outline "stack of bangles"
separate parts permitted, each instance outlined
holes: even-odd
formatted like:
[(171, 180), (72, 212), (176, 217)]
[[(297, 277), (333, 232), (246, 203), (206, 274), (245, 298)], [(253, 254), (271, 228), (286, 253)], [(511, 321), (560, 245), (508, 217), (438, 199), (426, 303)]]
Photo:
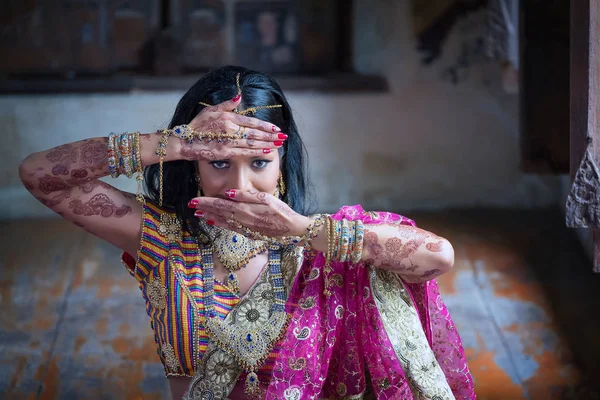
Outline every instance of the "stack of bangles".
[(357, 263), (361, 261), (363, 248), (364, 234), (364, 226), (362, 221), (358, 220), (352, 221), (344, 219), (336, 220), (328, 216), (325, 226), (325, 231), (327, 235), (326, 265), (328, 265), (333, 261)]
[(144, 203), (144, 198), (142, 193), (143, 169), (140, 146), (140, 132), (126, 132), (121, 134), (117, 134), (113, 133), (109, 134), (107, 148), (107, 153), (109, 169), (111, 177), (116, 178), (123, 174), (130, 179), (136, 172), (137, 176), (136, 179), (138, 182), (138, 192), (135, 197), (139, 202)]

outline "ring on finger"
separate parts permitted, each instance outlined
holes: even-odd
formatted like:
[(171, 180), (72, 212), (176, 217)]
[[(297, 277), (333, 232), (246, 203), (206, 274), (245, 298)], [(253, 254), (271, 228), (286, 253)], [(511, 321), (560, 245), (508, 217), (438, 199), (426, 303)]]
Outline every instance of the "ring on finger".
[(234, 218), (234, 214), (236, 213), (232, 212), (230, 218), (228, 219), (233, 219)]
[(241, 138), (242, 136), (241, 131), (242, 133), (243, 127), (241, 126), (239, 126), (238, 129), (235, 134), (238, 138)]
[(245, 132), (246, 127), (244, 126), (241, 127), (240, 139), (244, 139), (247, 138), (247, 134)]

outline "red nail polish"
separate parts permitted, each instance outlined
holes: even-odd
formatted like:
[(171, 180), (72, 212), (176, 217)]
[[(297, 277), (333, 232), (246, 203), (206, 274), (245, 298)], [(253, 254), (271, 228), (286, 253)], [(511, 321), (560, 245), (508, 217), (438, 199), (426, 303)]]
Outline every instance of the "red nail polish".
[(188, 206), (190, 208), (195, 208), (198, 204), (198, 200), (194, 199), (193, 199), (189, 201)]
[(237, 95), (231, 100), (234, 102), (235, 102), (239, 101), (241, 97), (241, 93)]
[(277, 147), (279, 147), (283, 145), (283, 142), (281, 141), (274, 141), (274, 145)]
[(194, 216), (198, 217), (202, 217), (204, 216), (204, 212), (198, 211), (197, 210), (194, 214)]
[(263, 151), (264, 154), (269, 154), (271, 151), (272, 150), (268, 148), (264, 148)]
[(280, 133), (279, 135), (278, 133), (278, 138), (280, 139), (284, 139), (284, 140), (288, 138), (288, 135), (284, 133)]
[(225, 192), (225, 193), (228, 197), (233, 198), (235, 197), (236, 193), (236, 191), (234, 190), (228, 190), (226, 191)]
[(215, 222), (211, 220), (208, 220), (207, 223), (209, 225), (215, 225)]
[(281, 129), (275, 126), (272, 126), (273, 133), (274, 132), (280, 132), (281, 130)]

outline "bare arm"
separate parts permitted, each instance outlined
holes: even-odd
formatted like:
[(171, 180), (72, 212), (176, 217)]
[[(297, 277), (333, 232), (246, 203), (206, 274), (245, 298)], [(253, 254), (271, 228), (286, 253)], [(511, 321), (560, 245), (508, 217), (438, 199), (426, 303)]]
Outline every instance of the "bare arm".
[(425, 230), (407, 225), (382, 225), (370, 226), (366, 225), (365, 230), (363, 260), (376, 267), (390, 270), (397, 273), (405, 280), (413, 283), (422, 282), (433, 279), (449, 270), (454, 265), (454, 251), (452, 245), (445, 239)]
[[(98, 137), (66, 144), (44, 151), (32, 154), (23, 160), (19, 168), (20, 177), (24, 185), (30, 193), (46, 206), (76, 225), (128, 252), (135, 255), (139, 246), (141, 214), (142, 210), (141, 205), (132, 194), (117, 189), (98, 179), (108, 175), (107, 138)], [(154, 153), (158, 145), (159, 136), (155, 134), (140, 135), (140, 146), (143, 164), (148, 165), (158, 162), (158, 157)], [(175, 151), (171, 151), (172, 158)]]

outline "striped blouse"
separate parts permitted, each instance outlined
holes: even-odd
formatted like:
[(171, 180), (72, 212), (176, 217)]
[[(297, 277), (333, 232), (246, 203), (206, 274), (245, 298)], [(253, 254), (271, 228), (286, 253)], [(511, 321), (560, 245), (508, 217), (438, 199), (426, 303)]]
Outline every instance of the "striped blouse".
[[(137, 280), (146, 303), (146, 309), (157, 346), (157, 352), (165, 369), (166, 376), (193, 376), (195, 368), (207, 347), (209, 339), (204, 329), (205, 314), (202, 300), (203, 290), (203, 273), (199, 249), (195, 238), (186, 232), (182, 232), (174, 214), (168, 212), (147, 200), (142, 217), (142, 235), (137, 262), (127, 253), (123, 253), (122, 259), (128, 270)], [(215, 279), (214, 288), (215, 311), (223, 319), (238, 303), (241, 298)], [(276, 345), (266, 361), (258, 372), (259, 381), (269, 383), (274, 360), (280, 347)]]

